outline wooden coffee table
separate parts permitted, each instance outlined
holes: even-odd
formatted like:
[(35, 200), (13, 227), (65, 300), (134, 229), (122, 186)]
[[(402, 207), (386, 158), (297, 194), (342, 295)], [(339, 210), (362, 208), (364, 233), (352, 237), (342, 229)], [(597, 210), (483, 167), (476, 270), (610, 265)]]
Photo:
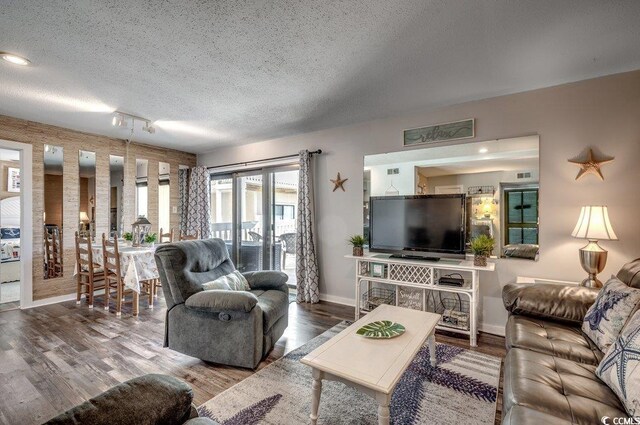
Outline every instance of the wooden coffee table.
[[(428, 338), (431, 364), (436, 365), (435, 349), (435, 327), (441, 317), (437, 314), (387, 305), (381, 305), (374, 310), (304, 357), (300, 362), (312, 368), (313, 384), (312, 410), (310, 416), (312, 423), (316, 425), (323, 379), (338, 381), (343, 383), (373, 397), (378, 402), (378, 424), (389, 424), (390, 416), (389, 405), (393, 391), (400, 378), (424, 343)], [(370, 339), (356, 334), (357, 329), (368, 323), (381, 320), (388, 320), (402, 324), (406, 329), (405, 333), (397, 337), (389, 339)]]

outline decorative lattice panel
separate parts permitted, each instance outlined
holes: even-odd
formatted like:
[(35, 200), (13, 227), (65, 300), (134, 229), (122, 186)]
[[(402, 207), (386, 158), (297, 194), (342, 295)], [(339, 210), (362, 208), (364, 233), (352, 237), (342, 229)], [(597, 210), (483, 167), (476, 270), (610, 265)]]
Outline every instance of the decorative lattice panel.
[(392, 264), (389, 265), (389, 279), (402, 282), (431, 285), (433, 282), (432, 268), (402, 264)]

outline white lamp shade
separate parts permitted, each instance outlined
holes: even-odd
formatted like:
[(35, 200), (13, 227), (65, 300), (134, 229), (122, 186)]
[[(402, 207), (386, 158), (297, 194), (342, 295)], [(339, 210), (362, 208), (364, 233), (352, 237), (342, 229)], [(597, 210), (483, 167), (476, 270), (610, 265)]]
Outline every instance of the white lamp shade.
[(87, 212), (82, 211), (81, 213), (80, 211), (80, 221), (84, 223), (88, 223), (90, 220), (88, 216)]
[(594, 240), (619, 240), (612, 228), (608, 214), (608, 210), (606, 206), (583, 206), (577, 223), (572, 233), (572, 237)]

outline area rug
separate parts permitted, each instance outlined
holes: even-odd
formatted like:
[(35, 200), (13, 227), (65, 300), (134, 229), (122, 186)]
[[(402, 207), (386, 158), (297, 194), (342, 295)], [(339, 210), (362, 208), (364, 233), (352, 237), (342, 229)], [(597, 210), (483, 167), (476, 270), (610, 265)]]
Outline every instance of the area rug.
[[(444, 344), (436, 344), (436, 352), (438, 363), (436, 367), (430, 366), (428, 345), (423, 346), (395, 388), (391, 403), (391, 423), (397, 425), (434, 424), (494, 424), (501, 359)], [(211, 418), (224, 425), (278, 424), (283, 425), (308, 423), (311, 406), (311, 372), (309, 367), (299, 363), (300, 359), (346, 327), (343, 322), (198, 407), (199, 415)], [(341, 383), (330, 381), (323, 381), (318, 424), (377, 424), (377, 405), (373, 399)]]

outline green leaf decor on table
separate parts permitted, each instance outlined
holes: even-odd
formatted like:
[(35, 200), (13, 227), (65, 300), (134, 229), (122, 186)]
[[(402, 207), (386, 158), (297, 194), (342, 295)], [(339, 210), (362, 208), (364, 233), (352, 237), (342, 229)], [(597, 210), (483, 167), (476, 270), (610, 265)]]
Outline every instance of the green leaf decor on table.
[(404, 326), (398, 323), (393, 322), (386, 320), (381, 321), (377, 321), (367, 324), (356, 331), (356, 334), (361, 335), (367, 338), (382, 339), (387, 339), (396, 337), (403, 334), (406, 330)]

